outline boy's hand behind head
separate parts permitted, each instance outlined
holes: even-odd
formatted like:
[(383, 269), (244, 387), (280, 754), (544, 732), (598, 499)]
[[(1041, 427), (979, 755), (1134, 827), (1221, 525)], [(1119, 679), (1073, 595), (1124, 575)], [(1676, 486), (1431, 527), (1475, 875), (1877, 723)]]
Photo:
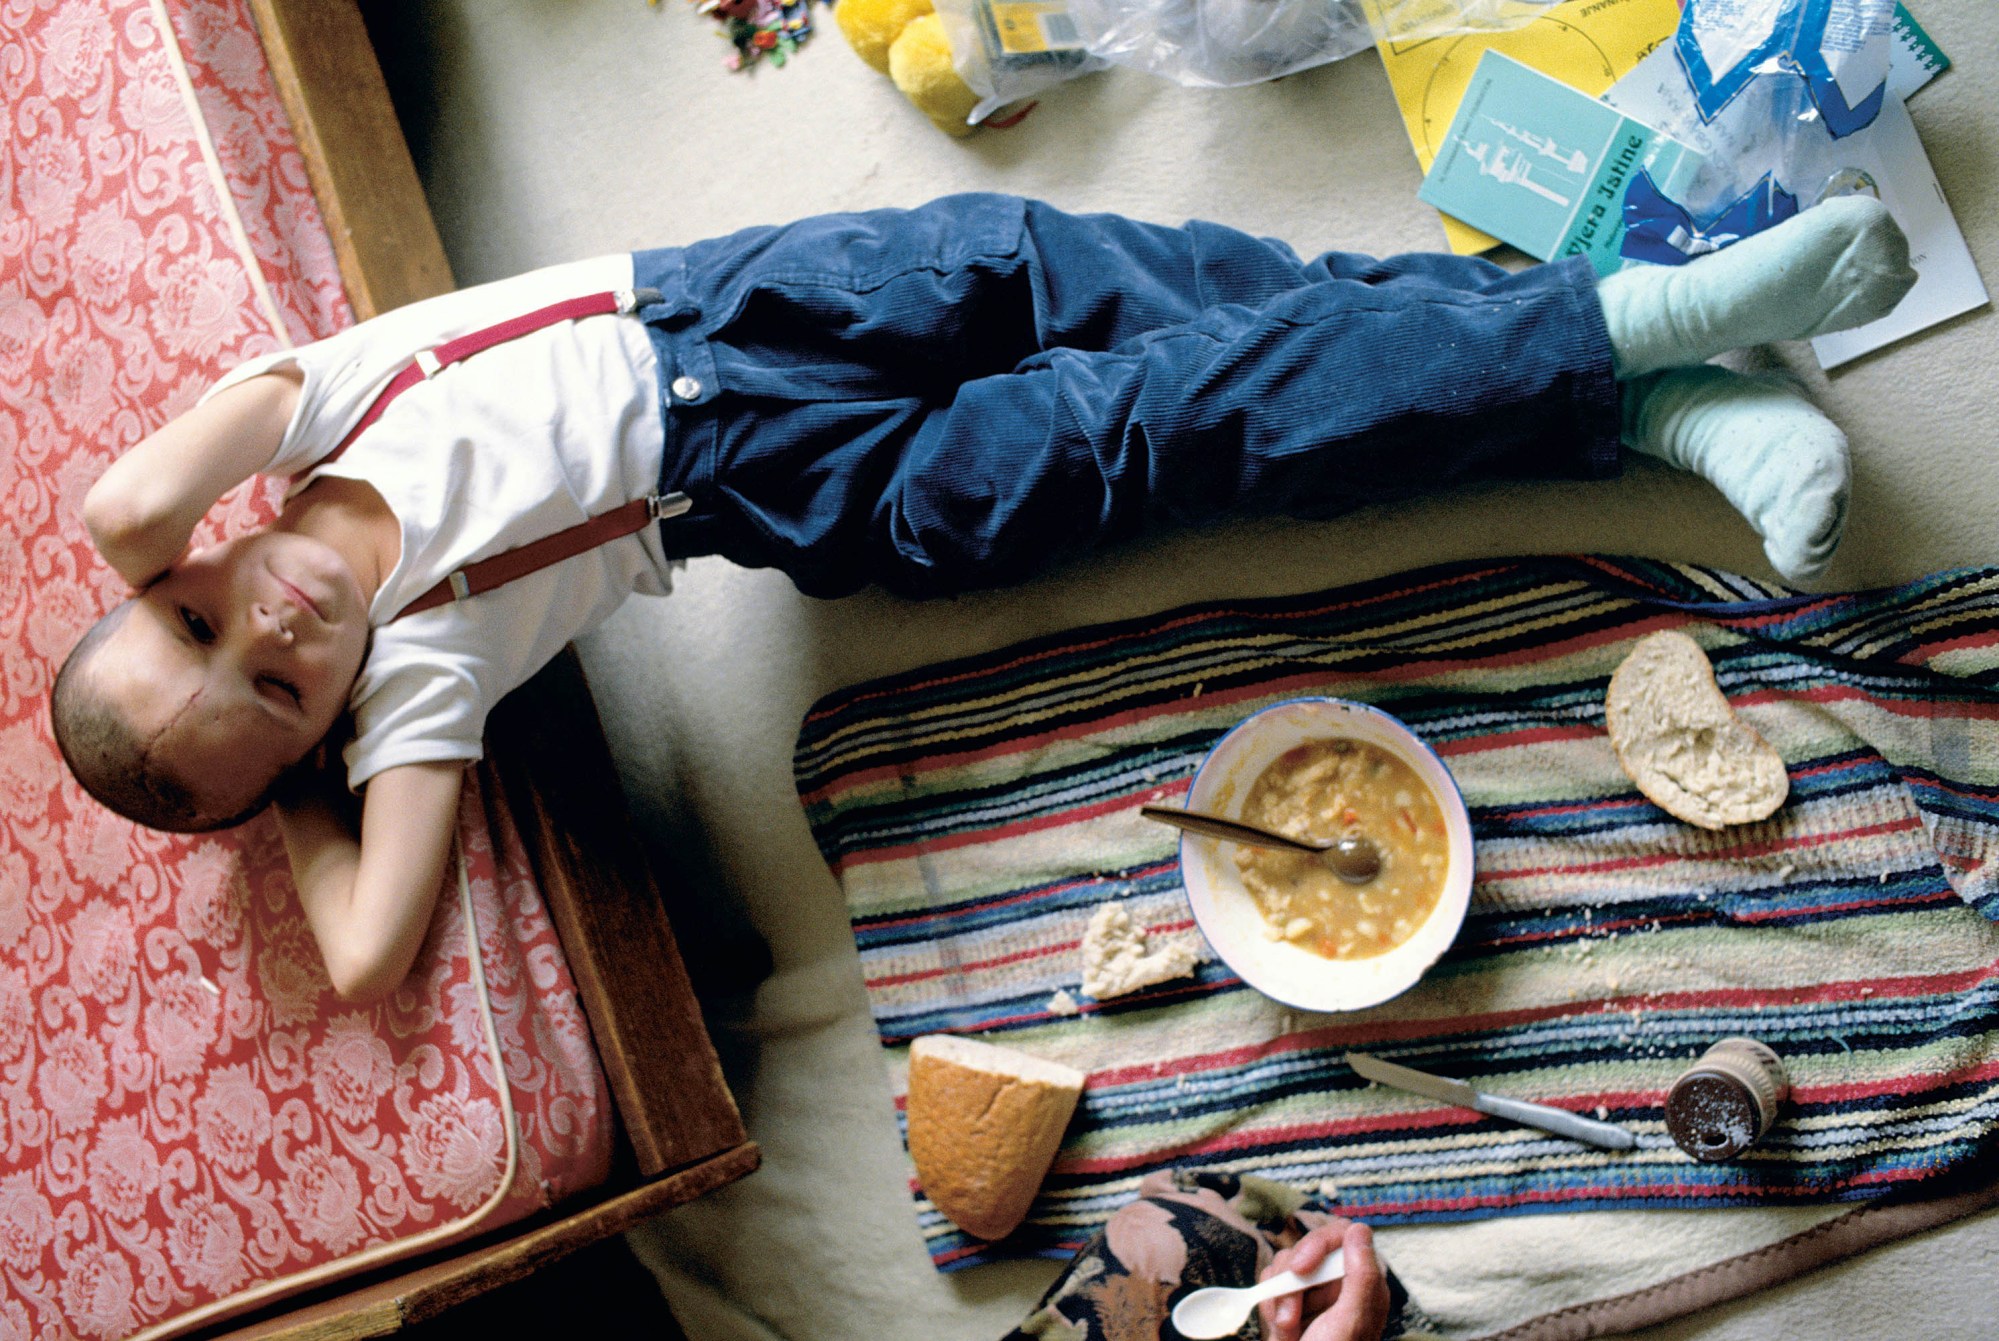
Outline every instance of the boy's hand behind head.
[(121, 814), (155, 828), (186, 832), (225, 827), (261, 810), (281, 776), (318, 746), (344, 711), (369, 641), (366, 602), (347, 565), (321, 541), (291, 532), (267, 530), (192, 552), (87, 634), (60, 672), (52, 705), (58, 743), (85, 790)]

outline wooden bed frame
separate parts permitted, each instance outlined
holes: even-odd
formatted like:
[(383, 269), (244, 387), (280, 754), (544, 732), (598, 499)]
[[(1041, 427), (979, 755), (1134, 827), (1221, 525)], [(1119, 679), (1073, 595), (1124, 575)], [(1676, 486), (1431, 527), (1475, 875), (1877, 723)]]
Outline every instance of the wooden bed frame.
[[(243, 1338), (358, 1338), (389, 1334), (751, 1172), (760, 1160), (721, 1074), (655, 881), (630, 822), (580, 665), (572, 649), (502, 703), (491, 719), (481, 781), (489, 798), (503, 798), (522, 837), (569, 963), (615, 1103), (621, 1133), (610, 1181), (564, 1207), (424, 1258), (415, 1259), (225, 1327), (224, 1335)], [(248, 0), (299, 143), (357, 320), (456, 287), (356, 0)]]

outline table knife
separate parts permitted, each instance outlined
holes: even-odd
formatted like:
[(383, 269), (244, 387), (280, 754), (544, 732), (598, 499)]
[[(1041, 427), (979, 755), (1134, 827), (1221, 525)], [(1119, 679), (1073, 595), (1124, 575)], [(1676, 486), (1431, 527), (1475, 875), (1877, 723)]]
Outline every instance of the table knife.
[(1611, 1123), (1586, 1118), (1560, 1108), (1484, 1093), (1465, 1082), (1429, 1074), (1359, 1052), (1348, 1052), (1344, 1059), (1356, 1072), (1367, 1079), (1444, 1102), (1533, 1127), (1608, 1150), (1631, 1150), (1636, 1142), (1630, 1131)]

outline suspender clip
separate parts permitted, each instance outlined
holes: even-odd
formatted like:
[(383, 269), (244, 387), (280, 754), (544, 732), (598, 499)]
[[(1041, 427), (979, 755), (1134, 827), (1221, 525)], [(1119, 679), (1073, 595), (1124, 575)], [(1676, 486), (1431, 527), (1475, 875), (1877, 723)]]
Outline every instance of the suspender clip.
[(657, 289), (649, 288), (615, 290), (614, 297), (617, 312), (622, 315), (630, 315), (641, 307), (663, 302), (663, 296)]
[(420, 349), (413, 356), (413, 361), (418, 367), (426, 380), (434, 377), (441, 369), (441, 361), (433, 349)]
[(450, 573), (447, 580), (451, 590), (454, 601), (465, 601), (473, 594), (470, 590), (469, 582), (464, 571), (460, 570)]
[(676, 491), (662, 495), (658, 493), (649, 494), (646, 499), (648, 516), (655, 520), (677, 517), (692, 510), (692, 500), (686, 493)]

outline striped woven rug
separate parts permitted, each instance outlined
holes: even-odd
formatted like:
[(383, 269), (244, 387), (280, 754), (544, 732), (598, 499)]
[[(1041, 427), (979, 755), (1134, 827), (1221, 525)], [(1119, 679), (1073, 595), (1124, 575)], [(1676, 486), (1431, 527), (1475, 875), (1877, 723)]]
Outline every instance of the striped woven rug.
[[(1213, 1164), (1318, 1189), (1379, 1224), (1541, 1211), (1851, 1201), (1927, 1184), (1991, 1151), (1999, 1103), (1999, 789), (1999, 570), (1955, 571), (1879, 593), (1809, 598), (1712, 570), (1595, 557), (1452, 565), (1313, 596), (1196, 607), (1060, 636), (834, 693), (808, 713), (795, 758), (797, 785), (818, 843), (842, 884), (901, 1111), (908, 1040), (931, 1031), (981, 1035), (1087, 1070), (1086, 1095), (1027, 1224), (999, 1246), (964, 1237), (913, 1188), (922, 1230), (939, 1267), (1074, 1250), (1155, 1168)], [(1310, 1016), (1262, 998), (1210, 957), (1197, 977), (1098, 1004), (1080, 993), (1079, 936), (1097, 905), (1117, 899), (1151, 932), (1191, 929), (1171, 831), (1134, 815), (1140, 801), (1177, 798), (1212, 742), (1257, 707), (1301, 694), (1357, 698), (1391, 710), (1434, 745), (1472, 809), (1478, 868), (1470, 914), (1453, 951), (1412, 991), (1368, 1012)], [(1770, 821), (1713, 834), (1682, 825), (1644, 801), (1618, 767), (1602, 726), (1607, 679), (1635, 639), (1659, 628), (1683, 628), (1710, 650), (1723, 691), (1789, 763), (1792, 797)], [(1670, 1144), (1661, 1114), (1672, 1079), (1713, 1041), (1735, 1033), (1764, 1039), (1785, 1057), (1794, 1088), (1784, 1119), (1745, 1159), (1698, 1165)], [(1637, 1151), (1612, 1155), (1361, 1081), (1338, 1059), (1353, 1048), (1619, 1121), (1639, 1135)]]

